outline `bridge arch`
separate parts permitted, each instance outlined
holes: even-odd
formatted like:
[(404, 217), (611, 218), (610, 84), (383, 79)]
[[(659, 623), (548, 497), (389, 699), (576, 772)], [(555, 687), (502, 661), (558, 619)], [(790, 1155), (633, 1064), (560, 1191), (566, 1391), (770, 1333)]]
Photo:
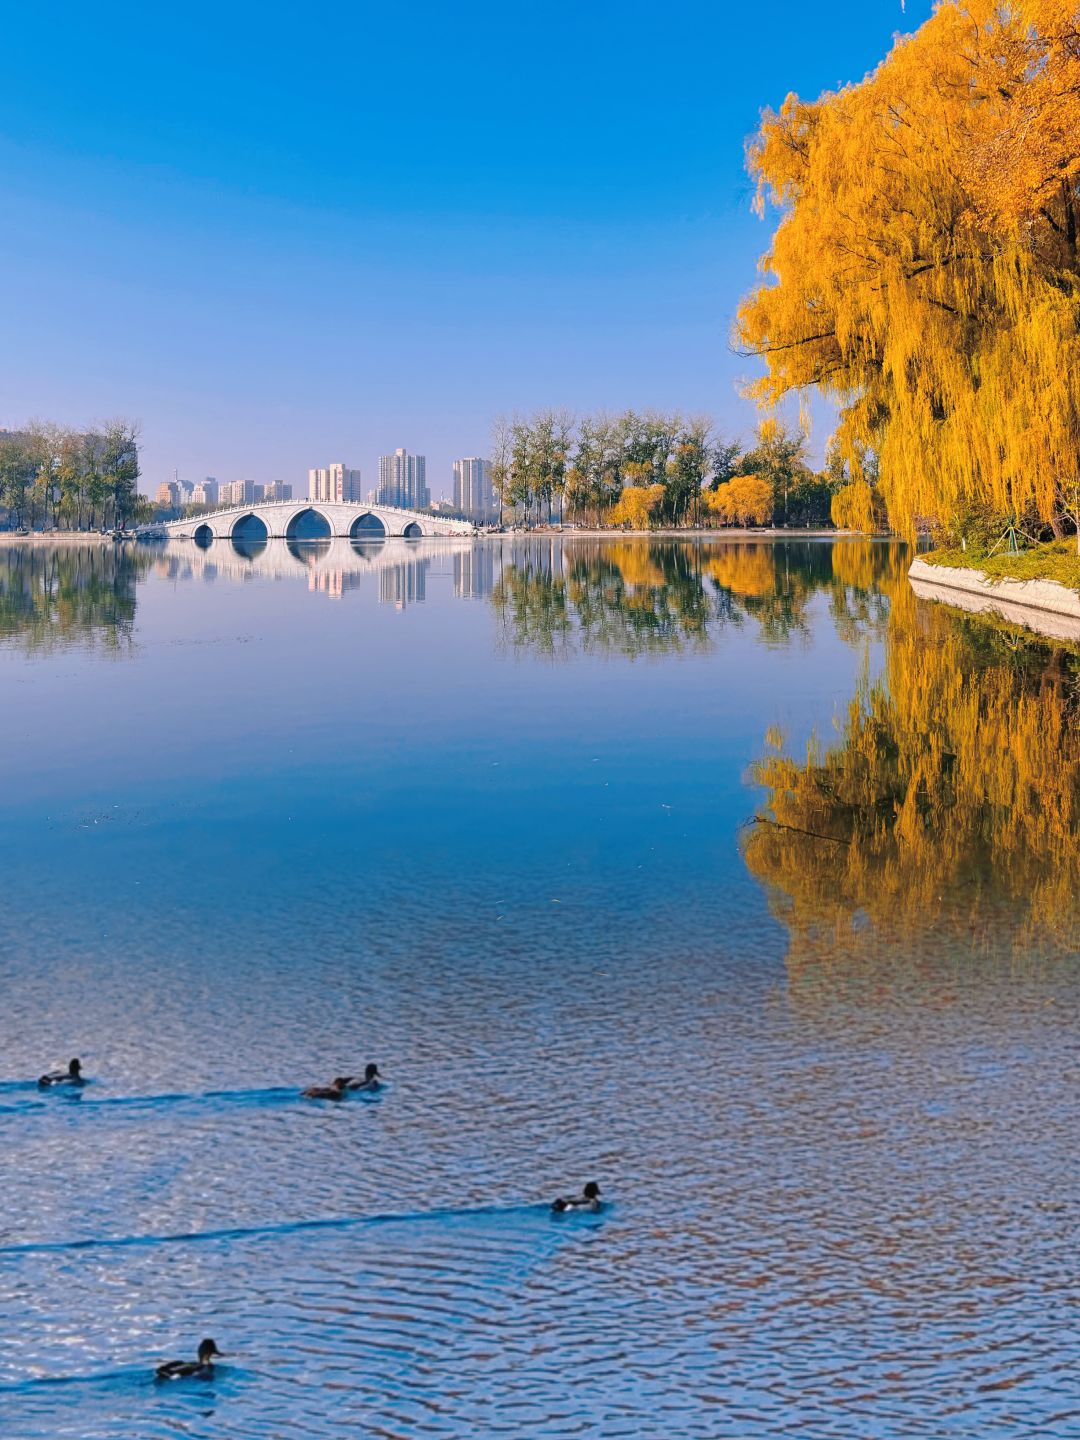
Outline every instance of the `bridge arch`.
[(297, 541), (320, 541), (332, 539), (334, 527), (329, 519), (319, 510), (310, 505), (297, 511), (290, 518), (285, 529), (285, 539)]
[(269, 534), (267, 525), (258, 515), (252, 512), (246, 512), (236, 518), (229, 535), (232, 540), (248, 543), (266, 542)]
[(405, 526), (403, 533), (404, 538), (411, 539), (423, 538), (423, 531), (419, 523), (412, 521)]
[(193, 539), (196, 545), (203, 549), (207, 549), (215, 538), (213, 529), (210, 524), (204, 523), (198, 526), (194, 532)]
[(369, 511), (357, 517), (350, 526), (349, 535), (351, 539), (363, 539), (367, 540), (385, 538), (387, 534), (387, 527), (381, 518)]

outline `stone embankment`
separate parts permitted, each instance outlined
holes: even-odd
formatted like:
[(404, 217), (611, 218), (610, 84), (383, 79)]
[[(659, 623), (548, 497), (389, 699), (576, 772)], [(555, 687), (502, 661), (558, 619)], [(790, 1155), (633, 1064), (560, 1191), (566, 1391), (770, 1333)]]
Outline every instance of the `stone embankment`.
[(909, 568), (909, 580), (917, 596), (949, 604), (976, 613), (995, 614), (1008, 621), (1056, 639), (1080, 642), (1080, 593), (1056, 582), (1047, 580), (992, 580), (978, 569), (935, 565), (918, 556)]

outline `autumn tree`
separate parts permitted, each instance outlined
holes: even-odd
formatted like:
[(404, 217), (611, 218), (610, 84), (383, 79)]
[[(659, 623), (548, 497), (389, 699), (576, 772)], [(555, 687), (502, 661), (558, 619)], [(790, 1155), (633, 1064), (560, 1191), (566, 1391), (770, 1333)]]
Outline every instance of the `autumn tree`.
[(773, 488), (767, 479), (760, 475), (738, 475), (708, 493), (707, 500), (710, 511), (719, 517), (724, 524), (739, 525), (764, 525), (771, 519), (773, 511)]
[(988, 504), (999, 516), (1028, 514), (1060, 531), (1080, 467), (1080, 34), (1075, 0), (945, 0), (914, 35), (899, 39), (889, 57), (866, 80), (808, 103), (790, 95), (778, 112), (767, 112), (748, 155), (761, 206), (771, 198), (782, 214), (763, 266), (766, 279), (740, 309), (736, 331), (746, 352), (764, 358), (766, 370), (753, 392), (769, 407), (791, 392), (816, 387), (839, 406), (838, 445), (853, 458), (859, 445), (876, 453), (891, 524), (910, 536), (925, 519), (950, 526), (969, 504)]
[[(778, 524), (801, 524), (819, 522), (826, 516), (816, 514), (811, 491), (819, 482), (807, 462), (807, 437), (805, 431), (788, 427), (775, 417), (768, 417), (758, 425), (754, 445), (738, 458), (735, 469), (737, 476), (757, 476), (769, 486), (771, 496), (770, 515)], [(827, 502), (816, 508), (827, 510)]]
[(663, 503), (665, 495), (664, 486), (660, 484), (646, 485), (629, 485), (625, 487), (618, 501), (609, 514), (611, 523), (636, 530), (647, 529)]
[(836, 528), (853, 530), (866, 534), (874, 534), (880, 526), (875, 510), (874, 495), (869, 485), (864, 480), (856, 480), (844, 486), (833, 494), (831, 505), (831, 518)]

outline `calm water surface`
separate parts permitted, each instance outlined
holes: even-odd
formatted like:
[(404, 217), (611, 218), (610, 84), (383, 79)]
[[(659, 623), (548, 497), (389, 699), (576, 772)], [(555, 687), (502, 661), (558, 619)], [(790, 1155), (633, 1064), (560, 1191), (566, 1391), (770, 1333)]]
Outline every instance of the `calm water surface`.
[[(914, 601), (900, 546), (595, 543), (591, 541), (233, 548), (0, 550), (0, 734), (5, 802), (0, 830), (0, 1433), (20, 1440), (293, 1437), (978, 1437), (1080, 1437), (1077, 1118), (1080, 894), (1080, 663), (1071, 651)], [(297, 1087), (358, 1069), (376, 1059), (390, 1082), (378, 1098), (335, 1106), (300, 1101)], [(232, 1357), (211, 1382), (161, 1388), (148, 1379), (155, 1361), (191, 1352), (207, 1333)], [(610, 1203), (601, 1215), (552, 1220), (547, 1202), (595, 1177)], [(38, 1094), (32, 1077), (78, 1054), (93, 1079), (81, 1095)]]

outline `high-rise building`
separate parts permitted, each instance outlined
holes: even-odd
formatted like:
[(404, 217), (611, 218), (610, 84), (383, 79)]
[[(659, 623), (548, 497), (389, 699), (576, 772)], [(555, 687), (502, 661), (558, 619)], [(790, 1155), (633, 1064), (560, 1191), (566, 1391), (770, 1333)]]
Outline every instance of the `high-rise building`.
[(293, 489), (292, 485), (278, 481), (266, 483), (262, 488), (262, 498), (267, 501), (285, 501), (293, 499)]
[(207, 477), (206, 479), (195, 484), (192, 491), (192, 503), (201, 505), (214, 506), (219, 503), (219, 489), (218, 482), (211, 477)]
[(453, 462), (453, 496), (455, 508), (469, 518), (482, 524), (493, 519), (498, 515), (489, 462), (479, 457), (467, 457)]
[(430, 503), (430, 493), (426, 484), (426, 456), (410, 454), (400, 447), (393, 455), (381, 456), (379, 462), (378, 503), (410, 509), (425, 509)]
[(254, 503), (256, 498), (255, 491), (255, 486), (252, 481), (238, 480), (221, 486), (221, 502), (225, 505), (238, 505)]
[(328, 466), (309, 470), (309, 481), (308, 498), (315, 501), (353, 503), (362, 503), (361, 470), (348, 468), (342, 463), (334, 463)]
[(179, 485), (175, 482), (162, 482), (157, 489), (155, 496), (155, 503), (162, 507), (174, 509), (179, 508)]

